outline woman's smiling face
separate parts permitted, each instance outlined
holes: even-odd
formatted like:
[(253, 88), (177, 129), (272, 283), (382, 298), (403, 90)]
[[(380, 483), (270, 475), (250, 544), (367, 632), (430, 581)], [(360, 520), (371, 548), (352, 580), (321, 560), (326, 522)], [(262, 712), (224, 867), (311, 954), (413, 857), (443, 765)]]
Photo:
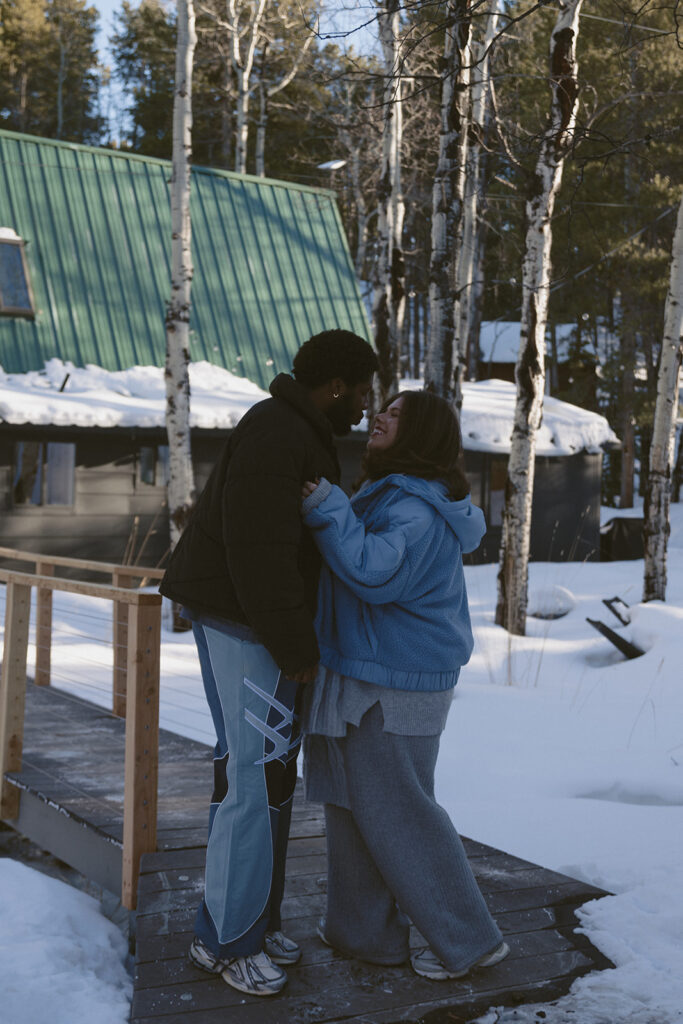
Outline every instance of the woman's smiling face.
[(403, 397), (398, 397), (384, 411), (377, 414), (367, 445), (369, 451), (384, 451), (392, 447), (396, 440), (399, 424), (401, 410), (403, 403)]

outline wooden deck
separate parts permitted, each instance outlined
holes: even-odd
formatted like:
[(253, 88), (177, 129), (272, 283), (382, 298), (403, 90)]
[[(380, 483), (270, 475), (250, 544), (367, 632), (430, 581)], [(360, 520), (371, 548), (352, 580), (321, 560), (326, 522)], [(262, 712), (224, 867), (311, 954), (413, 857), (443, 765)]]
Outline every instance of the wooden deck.
[[(470, 840), (465, 842), (474, 870), (491, 909), (512, 948), (511, 956), (494, 968), (474, 972), (467, 980), (431, 983), (414, 975), (409, 967), (379, 968), (345, 958), (325, 947), (315, 935), (315, 924), (325, 907), (326, 863), (323, 819), (317, 806), (307, 805), (299, 792), (295, 803), (283, 915), (285, 931), (300, 942), (304, 953), (300, 964), (288, 970), (289, 983), (281, 995), (270, 999), (248, 997), (193, 968), (186, 959), (196, 906), (202, 891), (206, 816), (212, 781), (211, 749), (162, 730), (160, 744), (158, 852), (143, 857), (136, 922), (136, 963), (131, 1024), (397, 1024), (402, 1021), (448, 1024), (470, 1021), (492, 1005), (542, 1001), (563, 995), (577, 976), (612, 965), (582, 936), (574, 934), (576, 908), (603, 891)], [(23, 769), (11, 779), (23, 791), (18, 829), (95, 881), (117, 893), (120, 874), (123, 786), (123, 722), (105, 711), (55, 690), (28, 686)], [(414, 945), (425, 944), (415, 932)]]
[[(123, 822), (125, 722), (105, 709), (50, 687), (39, 687), (27, 681), (22, 771), (7, 773), (8, 780), (22, 790), (19, 819), (12, 823), (18, 830), (98, 884), (116, 894), (121, 892), (121, 866)], [(195, 841), (200, 832), (204, 836), (208, 797), (212, 789), (213, 771), (209, 747), (160, 729), (157, 849), (168, 849)]]

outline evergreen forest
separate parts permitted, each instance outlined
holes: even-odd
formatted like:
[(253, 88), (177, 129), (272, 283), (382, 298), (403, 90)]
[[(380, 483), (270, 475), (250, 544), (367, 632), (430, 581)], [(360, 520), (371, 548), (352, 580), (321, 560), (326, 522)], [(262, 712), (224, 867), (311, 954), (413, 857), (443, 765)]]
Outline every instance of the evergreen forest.
[[(445, 41), (454, 19), (465, 11), (471, 34), (466, 80), (457, 87), (469, 91), (486, 57), (484, 117), (467, 125), (478, 154), (476, 280), (472, 292), (466, 378), (485, 372), (476, 357), (480, 322), (520, 320), (526, 199), (533, 188), (539, 141), (548, 117), (548, 50), (557, 4), (541, 0), (407, 0), (370, 9), (363, 32), (350, 35), (322, 31), (319, 0), (203, 0), (195, 5), (197, 42), (194, 58), (192, 162), (334, 189), (359, 278), (371, 286), (380, 243), (379, 212), (384, 190), (382, 147), (388, 113), (400, 118), (400, 272), (404, 306), (398, 341), (400, 373), (417, 376), (422, 372), (428, 323), (434, 181), (438, 164)], [(576, 122), (552, 216), (552, 268), (548, 318), (549, 357), (547, 389), (558, 397), (606, 414), (624, 446), (605, 472), (605, 501), (628, 506), (644, 488), (663, 331), (665, 299), (683, 167), (683, 12), (677, 0), (602, 0), (584, 7), (576, 47), (578, 94)], [(162, 0), (121, 0), (105, 61), (95, 45), (100, 13), (85, 0), (0, 0), (0, 128), (165, 158), (171, 157), (177, 7)], [(390, 69), (380, 41), (382, 15), (393, 9), (396, 63)], [(568, 346), (558, 352), (556, 330), (571, 325)]]

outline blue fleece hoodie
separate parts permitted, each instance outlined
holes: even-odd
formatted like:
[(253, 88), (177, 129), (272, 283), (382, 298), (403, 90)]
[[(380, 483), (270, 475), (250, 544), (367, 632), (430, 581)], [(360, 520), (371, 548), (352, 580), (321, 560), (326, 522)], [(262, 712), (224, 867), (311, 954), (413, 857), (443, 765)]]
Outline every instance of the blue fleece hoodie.
[(350, 500), (340, 488), (323, 479), (314, 493), (304, 502), (302, 512), (325, 561), (320, 581), (316, 627), (323, 664), (348, 676), (401, 690), (436, 691), (455, 686), (461, 666), (469, 660), (473, 642), (461, 553), (476, 549), (485, 531), (484, 513), (467, 499), (451, 501), (444, 483), (398, 474), (369, 483)]

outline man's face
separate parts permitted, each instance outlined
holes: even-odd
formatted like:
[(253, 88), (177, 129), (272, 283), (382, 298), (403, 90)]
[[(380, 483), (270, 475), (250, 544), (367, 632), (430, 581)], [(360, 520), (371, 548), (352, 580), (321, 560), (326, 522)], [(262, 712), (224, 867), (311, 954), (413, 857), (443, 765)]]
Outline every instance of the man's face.
[(327, 415), (332, 425), (333, 431), (338, 437), (348, 434), (352, 426), (361, 423), (364, 411), (367, 407), (372, 383), (372, 377), (350, 386), (345, 384), (345, 390), (340, 393), (340, 397), (334, 400), (327, 410)]

